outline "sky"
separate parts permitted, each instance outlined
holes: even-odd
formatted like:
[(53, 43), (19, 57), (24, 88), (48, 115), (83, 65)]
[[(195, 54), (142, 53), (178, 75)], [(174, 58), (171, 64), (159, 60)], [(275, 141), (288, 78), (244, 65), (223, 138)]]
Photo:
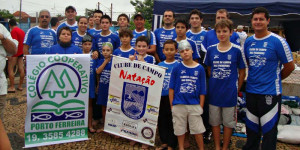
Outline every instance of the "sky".
[[(37, 14), (35, 13), (38, 12), (42, 9), (47, 9), (51, 12), (51, 16), (55, 16), (59, 14), (64, 15), (65, 8), (70, 5), (74, 6), (75, 7), (77, 11), (77, 15), (84, 15), (85, 11), (86, 8), (90, 9), (94, 9), (98, 8), (98, 2), (100, 2), (100, 10), (101, 10), (109, 15), (110, 15), (110, 12), (111, 2), (113, 6), (113, 17), (112, 15), (113, 20), (116, 20), (117, 16), (121, 13), (126, 13), (124, 14), (130, 15), (134, 14), (134, 7), (130, 4), (130, 0), (22, 0), (22, 11), (26, 12), (28, 14), (33, 17)], [(4, 9), (9, 10), (10, 14), (20, 10), (20, 0), (0, 0), (0, 9)]]

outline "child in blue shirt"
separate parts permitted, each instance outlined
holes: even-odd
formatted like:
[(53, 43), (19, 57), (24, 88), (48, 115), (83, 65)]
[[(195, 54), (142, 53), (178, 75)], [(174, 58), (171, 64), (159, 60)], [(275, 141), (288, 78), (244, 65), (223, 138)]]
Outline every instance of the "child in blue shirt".
[(232, 21), (228, 20), (222, 20), (216, 23), (215, 28), (217, 36), (219, 43), (208, 47), (206, 56), (204, 61), (207, 66), (209, 78), (208, 94), (209, 98), (209, 122), (212, 127), (212, 130), (216, 149), (221, 149), (220, 144), (220, 125), (224, 124), (223, 149), (228, 149), (229, 144), (233, 128), (235, 128), (236, 124), (236, 109), (238, 92), (242, 85), (245, 77), (245, 73), (246, 63), (245, 56), (239, 45), (236, 45), (230, 42), (230, 37), (233, 32), (233, 25)]
[(132, 31), (130, 29), (126, 28), (119, 30), (119, 35), (121, 42), (121, 46), (118, 48), (114, 50), (113, 54), (121, 57), (129, 58), (130, 55), (134, 55), (135, 53), (135, 52), (134, 48), (130, 45), (130, 41), (132, 40), (133, 36)]
[(141, 36), (136, 39), (136, 46), (135, 44), (136, 53), (133, 55), (129, 56), (130, 61), (131, 60), (135, 60), (142, 61), (152, 64), (155, 64), (155, 59), (152, 55), (148, 55), (147, 53), (148, 45), (149, 47), (148, 38), (145, 36)]
[(165, 148), (174, 149), (177, 147), (177, 138), (174, 133), (172, 118), (172, 114), (170, 105), (169, 96), (169, 88), (170, 78), (172, 71), (175, 66), (179, 64), (179, 62), (175, 59), (175, 55), (177, 52), (177, 42), (173, 40), (166, 40), (163, 45), (163, 49), (162, 52), (165, 56), (165, 60), (159, 63), (158, 65), (167, 68), (163, 84), (160, 106), (158, 120), (158, 127), (160, 139), (162, 143), (162, 145), (158, 148), (163, 149), (167, 149)]
[(111, 69), (112, 62), (111, 55), (113, 51), (113, 45), (109, 42), (104, 42), (102, 48), (102, 54), (104, 58), (99, 60), (97, 70), (96, 68), (96, 72), (99, 76), (100, 75), (99, 83), (99, 87), (97, 100), (97, 104), (102, 106), (102, 113), (103, 121), (105, 121), (106, 108), (108, 99), (108, 92), (110, 79)]
[[(96, 74), (95, 70), (97, 65), (97, 60), (95, 59), (90, 59), (90, 73), (89, 96), (89, 100), (88, 123), (89, 131), (92, 133), (96, 132), (96, 131), (92, 125), (93, 112), (93, 108), (92, 103), (93, 105), (93, 100), (95, 97), (95, 90), (96, 84), (95, 86), (96, 80)], [(90, 52), (92, 48), (92, 37), (89, 35), (84, 35), (82, 39), (82, 46), (83, 54), (90, 54)]]
[(112, 21), (111, 18), (107, 15), (103, 15), (100, 20), (100, 22), (102, 30), (100, 33), (100, 34), (94, 36), (93, 49), (98, 51), (100, 53), (99, 58), (102, 59), (105, 57), (102, 54), (103, 43), (108, 42), (110, 42), (112, 45), (114, 50), (120, 47), (120, 41), (119, 37), (115, 34), (111, 32), (109, 28), (110, 28), (112, 24), (111, 25)]
[(203, 67), (199, 64), (193, 60), (193, 51), (191, 46), (189, 42), (185, 40), (179, 42), (178, 50), (180, 51), (180, 55), (183, 61), (173, 68), (170, 81), (169, 88), (169, 96), (173, 119), (174, 133), (177, 137), (180, 150), (184, 149), (184, 144), (185, 134), (187, 131), (187, 124), (189, 124), (190, 133), (194, 135), (199, 149), (204, 149), (203, 136), (204, 131), (205, 133), (205, 127), (204, 127), (201, 115), (203, 112), (203, 107), (205, 98), (206, 90), (205, 71)]

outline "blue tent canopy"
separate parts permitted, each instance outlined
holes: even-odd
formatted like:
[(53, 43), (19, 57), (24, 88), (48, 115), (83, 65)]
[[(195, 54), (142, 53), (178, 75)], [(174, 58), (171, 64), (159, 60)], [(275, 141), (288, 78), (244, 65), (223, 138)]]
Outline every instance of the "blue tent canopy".
[(230, 12), (234, 12), (242, 14), (250, 14), (254, 8), (259, 7), (264, 7), (268, 9), (271, 15), (275, 15), (296, 14), (300, 14), (300, 0), (154, 0), (154, 7), (153, 14), (158, 15), (163, 15), (163, 14), (166, 9), (170, 9), (176, 13), (189, 13), (190, 11), (191, 10), (196, 8), (200, 10), (201, 12), (206, 13), (214, 13), (219, 9), (225, 8), (226, 9)]

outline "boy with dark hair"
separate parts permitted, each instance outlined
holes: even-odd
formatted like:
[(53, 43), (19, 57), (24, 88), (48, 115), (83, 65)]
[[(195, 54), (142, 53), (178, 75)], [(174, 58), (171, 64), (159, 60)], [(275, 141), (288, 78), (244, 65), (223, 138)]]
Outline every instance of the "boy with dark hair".
[[(252, 12), (251, 17), (252, 28), (254, 29), (254, 35), (246, 39), (244, 46), (245, 55), (249, 68), (246, 89), (246, 104), (247, 108), (246, 119), (246, 123), (247, 141), (243, 149), (246, 150), (259, 149), (260, 145), (263, 150), (267, 149), (276, 150), (277, 133), (278, 133), (277, 127), (281, 110), (281, 101), (282, 87), (281, 80), (285, 79), (291, 74), (295, 67), (290, 47), (289, 46), (285, 39), (274, 33), (268, 31), (268, 26), (270, 22), (269, 14), (268, 10), (262, 7), (258, 7)], [(261, 143), (261, 134), (263, 134), (263, 138)]]
[(117, 19), (119, 28), (119, 30), (114, 33), (118, 35), (119, 35), (119, 31), (122, 29), (128, 28), (128, 25), (130, 21), (128, 16), (125, 14), (123, 13), (119, 15)]
[(50, 21), (51, 29), (56, 32), (57, 27), (59, 26), (59, 22), (57, 17), (52, 17)]
[(129, 56), (129, 59), (134, 60), (143, 61), (148, 63), (155, 64), (155, 59), (152, 55), (148, 55), (147, 52), (147, 50), (149, 46), (149, 39), (145, 36), (141, 36), (136, 39), (135, 50), (136, 48), (136, 53), (133, 55)]
[(206, 131), (202, 121), (201, 115), (203, 112), (203, 108), (206, 91), (205, 71), (203, 67), (199, 64), (193, 60), (193, 51), (191, 46), (189, 42), (185, 40), (179, 42), (178, 49), (183, 61), (176, 66), (173, 70), (171, 76), (169, 88), (169, 96), (173, 119), (174, 130), (174, 134), (177, 136), (179, 145), (179, 150), (184, 150), (184, 144), (185, 134), (187, 130), (187, 125), (189, 125), (189, 129), (190, 133), (195, 135), (195, 139), (197, 143), (199, 149), (204, 150), (203, 136), (202, 133)]
[(171, 109), (169, 97), (169, 86), (171, 74), (174, 67), (179, 64), (179, 62), (175, 60), (175, 55), (177, 52), (177, 42), (173, 40), (168, 40), (164, 43), (163, 48), (163, 52), (165, 56), (166, 59), (158, 64), (159, 66), (166, 67), (166, 71), (162, 90), (160, 106), (158, 120), (158, 127), (160, 139), (162, 143), (162, 145), (156, 150), (162, 150), (168, 148), (169, 150), (174, 149), (177, 147), (177, 138), (174, 133), (172, 118), (172, 114)]
[(202, 41), (203, 41), (205, 36), (207, 32), (207, 31), (203, 29), (201, 25), (203, 20), (203, 14), (197, 9), (195, 9), (191, 11), (189, 15), (189, 22), (191, 26), (191, 29), (188, 30), (186, 34), (187, 37), (192, 40), (195, 41), (198, 49), (198, 51), (201, 57), (200, 58), (200, 63), (202, 64), (204, 56), (205, 56), (205, 52), (202, 50), (201, 45)]
[(114, 34), (110, 31), (110, 28), (112, 24), (111, 22), (111, 18), (107, 15), (103, 15), (100, 20), (101, 28), (102, 28), (102, 32), (99, 33), (101, 34), (95, 35), (93, 44), (94, 50), (98, 50), (100, 54), (99, 58), (102, 59), (103, 59), (102, 52), (102, 44), (106, 42), (108, 42), (112, 43), (113, 47), (113, 51), (114, 50), (118, 48), (119, 48), (120, 44), (120, 40), (118, 36)]
[(121, 57), (129, 58), (130, 55), (134, 55), (135, 53), (135, 51), (133, 47), (131, 47), (130, 42), (133, 37), (132, 31), (130, 29), (126, 28), (125, 28), (120, 30), (119, 35), (121, 42), (121, 46), (114, 51), (113, 54)]
[[(195, 42), (187, 38), (186, 33), (188, 29), (189, 26), (186, 20), (182, 19), (178, 19), (175, 23), (175, 27), (177, 36), (177, 38), (175, 38), (175, 42), (176, 40), (179, 44), (180, 41), (184, 40), (188, 41), (191, 46), (192, 52), (193, 50), (192, 56), (193, 54), (193, 60), (197, 61), (197, 63), (200, 58), (200, 54), (199, 54), (197, 46)], [(175, 55), (175, 59), (179, 61), (180, 61), (183, 59), (180, 57), (180, 53), (179, 52)]]
[(89, 28), (91, 29), (87, 32), (94, 37), (96, 35), (100, 34), (101, 30), (102, 32), (101, 27), (100, 20), (103, 15), (103, 12), (100, 10), (95, 10), (93, 13), (94, 28)]
[[(216, 150), (221, 150), (219, 149), (227, 150), (230, 142), (232, 131), (235, 128), (237, 119), (236, 116), (236, 111), (237, 99), (238, 93), (243, 83), (245, 76), (246, 61), (244, 54), (239, 45), (236, 45), (230, 42), (230, 37), (233, 32), (233, 25), (232, 21), (228, 20), (222, 20), (216, 23), (215, 28), (217, 36), (220, 42), (216, 44), (209, 47), (205, 59), (205, 63), (207, 67), (209, 78), (208, 94), (209, 98), (209, 122), (212, 127), (213, 136)], [(220, 147), (220, 125), (223, 124), (224, 128), (223, 144), (223, 148)]]

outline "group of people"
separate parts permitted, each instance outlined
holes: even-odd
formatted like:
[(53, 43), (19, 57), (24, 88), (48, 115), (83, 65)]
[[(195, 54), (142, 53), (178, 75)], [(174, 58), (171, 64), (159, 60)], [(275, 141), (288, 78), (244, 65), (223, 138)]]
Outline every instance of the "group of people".
[[(175, 19), (175, 13), (169, 9), (165, 11), (163, 17), (164, 26), (153, 32), (144, 28), (145, 19), (142, 13), (135, 14), (133, 18), (135, 30), (128, 29), (129, 17), (125, 14), (120, 14), (117, 20), (120, 29), (113, 33), (110, 29), (112, 22), (111, 18), (99, 10), (94, 11), (91, 17), (81, 17), (76, 21), (76, 9), (72, 5), (65, 8), (66, 21), (57, 26), (57, 22), (51, 23), (55, 29), (49, 29), (51, 16), (49, 10), (41, 10), (39, 14), (39, 25), (28, 30), (23, 40), (19, 40), (19, 47), (24, 43), (23, 52), (26, 59), (26, 55), (47, 54), (91, 54), (89, 104), (89, 118), (88, 124), (89, 132), (100, 132), (104, 129), (97, 129), (95, 125), (102, 116), (104, 122), (108, 95), (108, 91), (112, 58), (111, 54), (118, 56), (162, 66), (167, 68), (163, 85), (158, 120), (158, 127), (160, 139), (163, 144), (156, 149), (174, 149), (178, 146), (180, 150), (184, 149), (187, 133), (193, 134), (199, 149), (204, 149), (204, 132), (211, 127), (216, 150), (229, 149), (230, 139), (237, 120), (236, 115), (237, 96), (245, 79), (245, 69), (248, 68), (248, 75), (246, 87), (247, 117), (246, 121), (247, 133), (247, 142), (243, 149), (248, 150), (259, 149), (261, 137), (263, 133), (261, 149), (276, 149), (277, 129), (281, 105), (281, 80), (287, 77), (294, 69), (293, 59), (290, 49), (285, 39), (267, 30), (270, 19), (269, 11), (263, 7), (255, 8), (251, 15), (251, 23), (255, 34), (241, 44), (240, 37), (233, 29), (233, 23), (229, 18), (229, 14), (225, 9), (221, 9), (216, 12), (216, 23), (213, 30), (207, 31), (202, 27), (203, 15), (199, 10), (195, 9), (190, 12), (188, 21), (182, 18)], [(15, 53), (16, 45), (10, 35), (1, 28), (0, 33), (1, 46), (0, 51), (1, 62), (7, 53)], [(11, 64), (21, 63), (21, 56), (18, 51)], [(3, 115), (4, 96), (0, 96), (0, 115)], [(6, 95), (5, 84), (0, 84), (0, 95)], [(0, 82), (4, 83), (3, 66), (0, 70)], [(220, 125), (223, 125), (223, 143), (221, 147), (220, 135), (221, 129)], [(20, 72), (20, 76), (24, 78), (24, 72)], [(23, 79), (17, 89), (22, 90), (21, 83)], [(15, 21), (12, 26), (16, 25)]]

